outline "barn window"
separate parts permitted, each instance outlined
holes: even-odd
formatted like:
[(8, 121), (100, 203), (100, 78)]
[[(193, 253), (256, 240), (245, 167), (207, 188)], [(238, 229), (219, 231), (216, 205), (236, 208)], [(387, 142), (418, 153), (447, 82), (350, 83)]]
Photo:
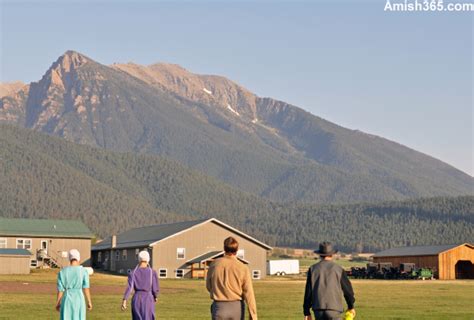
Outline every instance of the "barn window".
[(160, 268), (158, 274), (159, 278), (167, 278), (167, 269), (165, 268)]
[(252, 270), (252, 278), (255, 279), (260, 279), (261, 277), (261, 271), (259, 270)]
[(236, 252), (238, 253), (236, 254), (239, 259), (245, 259), (245, 251), (244, 249), (240, 249)]
[(17, 239), (16, 242), (16, 248), (19, 249), (31, 249), (31, 239)]
[(123, 250), (122, 251), (122, 260), (125, 261), (127, 260), (127, 250), (125, 249)]
[(177, 259), (185, 259), (185, 248), (177, 248)]
[(98, 252), (97, 258), (98, 262), (102, 262), (102, 252)]
[(7, 248), (7, 239), (5, 238), (0, 238), (0, 248)]
[(137, 248), (135, 250), (135, 260), (138, 261), (138, 257), (140, 250), (141, 249)]
[(177, 269), (175, 273), (175, 277), (178, 278), (183, 278), (184, 276), (184, 270), (182, 269)]
[(115, 260), (118, 261), (120, 260), (120, 252), (121, 251), (117, 250), (115, 252)]

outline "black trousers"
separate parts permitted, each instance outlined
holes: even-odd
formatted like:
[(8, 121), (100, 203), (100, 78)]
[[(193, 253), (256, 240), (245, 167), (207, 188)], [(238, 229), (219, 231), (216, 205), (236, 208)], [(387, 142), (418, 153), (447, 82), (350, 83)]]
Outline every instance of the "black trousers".
[(314, 311), (315, 319), (318, 320), (339, 320), (343, 317), (342, 316), (341, 312), (334, 310), (312, 310)]
[(211, 310), (212, 320), (244, 320), (245, 316), (245, 305), (244, 301), (214, 301), (211, 306)]

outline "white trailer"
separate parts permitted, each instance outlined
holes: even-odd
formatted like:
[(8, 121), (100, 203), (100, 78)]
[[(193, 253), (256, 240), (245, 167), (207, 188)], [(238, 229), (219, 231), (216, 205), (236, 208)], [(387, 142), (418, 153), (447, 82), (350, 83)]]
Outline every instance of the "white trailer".
[(274, 275), (281, 276), (279, 275), (299, 274), (300, 270), (299, 269), (299, 260), (268, 260), (267, 263), (267, 271), (269, 275)]

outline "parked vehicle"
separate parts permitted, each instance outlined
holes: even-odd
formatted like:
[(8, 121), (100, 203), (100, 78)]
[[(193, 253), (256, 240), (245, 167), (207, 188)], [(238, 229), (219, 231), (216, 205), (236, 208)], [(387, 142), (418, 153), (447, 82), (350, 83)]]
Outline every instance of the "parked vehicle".
[(268, 261), (267, 262), (267, 273), (270, 275), (274, 275), (281, 276), (293, 274), (299, 274), (300, 270), (299, 269), (299, 260), (270, 260)]
[(366, 267), (352, 267), (348, 273), (352, 278), (367, 279), (420, 279), (424, 280), (429, 279), (434, 279), (434, 275), (435, 271), (428, 268), (417, 268), (414, 263), (403, 263), (398, 266), (393, 267), (391, 263), (368, 263)]

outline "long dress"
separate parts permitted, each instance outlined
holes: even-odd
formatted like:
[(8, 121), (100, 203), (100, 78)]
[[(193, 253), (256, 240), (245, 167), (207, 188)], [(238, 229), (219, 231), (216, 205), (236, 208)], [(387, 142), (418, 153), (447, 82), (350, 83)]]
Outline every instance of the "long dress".
[(81, 266), (70, 266), (64, 268), (59, 272), (57, 282), (57, 290), (64, 293), (61, 300), (60, 315), (61, 320), (86, 320), (86, 308), (85, 301), (82, 289), (89, 288), (89, 273)]
[(128, 285), (123, 298), (124, 300), (128, 299), (133, 288), (134, 291), (131, 305), (132, 319), (135, 320), (155, 320), (155, 298), (157, 297), (159, 290), (159, 284), (156, 271), (148, 267), (144, 268), (136, 267), (128, 276)]

